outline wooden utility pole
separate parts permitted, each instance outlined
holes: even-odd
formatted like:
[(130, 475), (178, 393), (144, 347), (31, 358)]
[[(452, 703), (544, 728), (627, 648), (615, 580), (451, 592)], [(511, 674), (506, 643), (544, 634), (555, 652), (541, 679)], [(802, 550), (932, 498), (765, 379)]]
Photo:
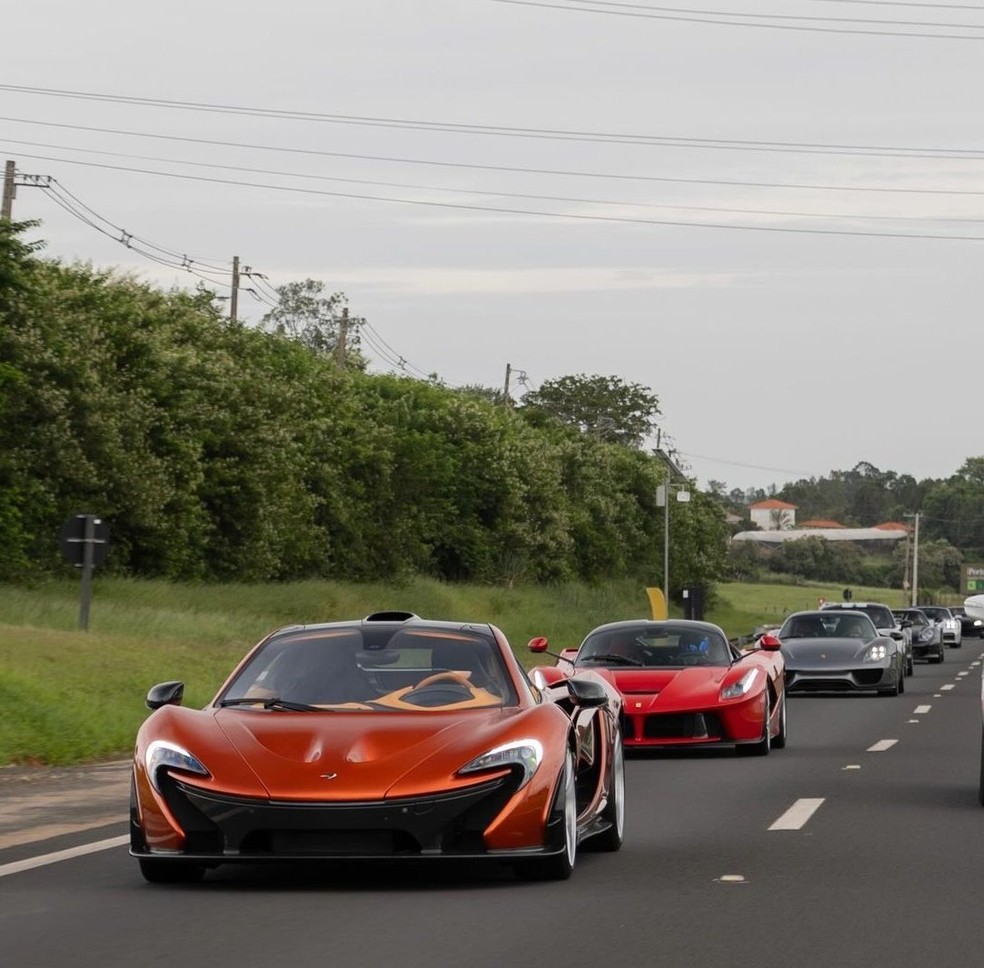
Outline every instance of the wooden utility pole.
[(2, 200), (2, 207), (0, 207), (0, 218), (10, 221), (12, 218), (12, 207), (15, 190), (16, 162), (12, 160), (7, 160), (5, 166)]
[(233, 257), (232, 280), (230, 303), (230, 318), (232, 322), (236, 322), (238, 313), (238, 294), (240, 286), (240, 266), (239, 255)]
[(503, 404), (505, 407), (509, 407), (510, 403), (510, 388), (511, 368), (511, 364), (507, 363), (506, 368), (504, 389)]
[(342, 313), (339, 325), (339, 329), (335, 351), (335, 361), (339, 369), (345, 369), (346, 365), (346, 348), (349, 320), (349, 314), (348, 307), (344, 307)]

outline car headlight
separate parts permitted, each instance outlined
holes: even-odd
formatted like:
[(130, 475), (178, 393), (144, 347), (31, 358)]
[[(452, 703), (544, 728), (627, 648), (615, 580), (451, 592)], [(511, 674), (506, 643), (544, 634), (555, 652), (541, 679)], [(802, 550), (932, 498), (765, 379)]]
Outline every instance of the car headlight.
[(466, 774), (509, 767), (518, 766), (523, 770), (523, 776), (518, 789), (527, 784), (538, 768), (543, 758), (543, 746), (537, 739), (522, 739), (498, 746), (475, 758), (459, 770), (459, 774)]
[(161, 792), (158, 780), (159, 769), (166, 768), (193, 773), (207, 777), (211, 775), (205, 766), (192, 754), (183, 748), (167, 741), (158, 740), (151, 743), (146, 750), (145, 761), (148, 776), (152, 785), (157, 792)]
[(925, 628), (918, 633), (917, 640), (922, 643), (931, 642), (935, 636), (935, 630), (932, 628)]
[(869, 647), (864, 657), (864, 662), (875, 662), (882, 661), (890, 655), (894, 653), (894, 648), (890, 648), (887, 644), (877, 643)]
[(758, 670), (753, 668), (738, 680), (731, 684), (722, 688), (720, 694), (720, 699), (724, 700), (740, 698), (748, 694), (751, 690), (756, 680), (758, 674)]

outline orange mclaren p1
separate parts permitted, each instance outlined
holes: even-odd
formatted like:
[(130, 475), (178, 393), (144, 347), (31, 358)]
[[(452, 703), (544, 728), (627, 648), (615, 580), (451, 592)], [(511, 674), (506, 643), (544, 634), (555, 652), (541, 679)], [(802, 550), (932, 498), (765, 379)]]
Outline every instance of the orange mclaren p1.
[(520, 876), (559, 879), (570, 876), (582, 841), (612, 852), (621, 846), (624, 826), (624, 768), (619, 726), (621, 699), (609, 682), (590, 672), (566, 680), (563, 688), (541, 690), (532, 684), (500, 630), (491, 625), (429, 621), (406, 612), (380, 612), (361, 620), (280, 628), (247, 653), (214, 698), (203, 710), (182, 707), (183, 683), (175, 681), (153, 686), (146, 700), (152, 711), (138, 732), (134, 753), (131, 807), (131, 850), (148, 882), (173, 882), (199, 880), (207, 869), (224, 863), (339, 858), (480, 858), (508, 862)]

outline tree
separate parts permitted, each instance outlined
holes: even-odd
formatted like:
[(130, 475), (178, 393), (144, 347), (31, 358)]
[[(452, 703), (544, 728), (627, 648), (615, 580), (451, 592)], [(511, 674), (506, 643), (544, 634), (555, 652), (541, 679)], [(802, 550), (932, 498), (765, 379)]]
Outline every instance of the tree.
[(603, 441), (638, 448), (654, 426), (654, 419), (659, 413), (658, 398), (646, 388), (638, 384), (625, 382), (616, 376), (588, 376), (581, 374), (544, 382), (538, 390), (527, 392), (523, 398), (521, 410), (536, 420), (545, 416), (554, 418), (584, 434), (590, 434)]
[[(296, 341), (320, 355), (331, 356), (338, 350), (347, 300), (346, 296), (339, 291), (326, 296), (324, 283), (309, 278), (301, 282), (292, 282), (276, 288), (279, 304), (262, 318), (261, 325), (266, 330)], [(361, 321), (352, 317), (345, 336), (346, 364), (363, 370), (365, 364), (360, 355), (354, 351), (360, 342), (357, 323)]]

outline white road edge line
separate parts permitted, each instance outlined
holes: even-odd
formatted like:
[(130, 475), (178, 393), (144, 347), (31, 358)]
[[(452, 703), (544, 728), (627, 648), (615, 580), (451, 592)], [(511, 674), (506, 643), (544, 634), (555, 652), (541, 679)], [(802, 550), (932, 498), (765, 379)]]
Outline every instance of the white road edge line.
[(913, 715), (920, 715), (928, 713), (932, 707), (931, 705), (920, 705), (914, 708)]
[(941, 691), (948, 691), (954, 689), (954, 684), (945, 684), (940, 687)]
[(885, 739), (877, 742), (871, 746), (865, 751), (870, 752), (880, 752), (885, 751), (897, 744), (898, 740), (896, 739)]
[(767, 829), (772, 830), (797, 830), (803, 827), (822, 804), (826, 798), (800, 798)]
[(0, 877), (14, 874), (108, 849), (119, 847), (128, 844), (130, 839), (129, 834), (107, 839), (15, 862), (0, 866)]

